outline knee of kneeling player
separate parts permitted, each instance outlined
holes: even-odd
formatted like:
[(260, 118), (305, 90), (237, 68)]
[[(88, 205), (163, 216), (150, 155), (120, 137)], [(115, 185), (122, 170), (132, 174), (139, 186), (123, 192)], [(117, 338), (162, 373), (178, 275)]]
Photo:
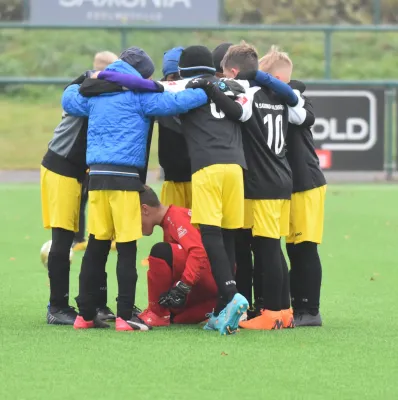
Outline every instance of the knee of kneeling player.
[(171, 267), (173, 263), (173, 258), (172, 249), (169, 243), (163, 242), (159, 242), (161, 243), (156, 243), (152, 248), (150, 252), (150, 257), (151, 257), (163, 260)]

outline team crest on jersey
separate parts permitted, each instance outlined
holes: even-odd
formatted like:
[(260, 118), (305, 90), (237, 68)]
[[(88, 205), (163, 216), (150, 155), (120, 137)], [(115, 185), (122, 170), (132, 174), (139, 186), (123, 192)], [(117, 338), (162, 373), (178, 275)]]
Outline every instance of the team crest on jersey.
[(181, 226), (178, 228), (177, 229), (178, 238), (180, 239), (187, 234), (187, 229), (186, 229)]

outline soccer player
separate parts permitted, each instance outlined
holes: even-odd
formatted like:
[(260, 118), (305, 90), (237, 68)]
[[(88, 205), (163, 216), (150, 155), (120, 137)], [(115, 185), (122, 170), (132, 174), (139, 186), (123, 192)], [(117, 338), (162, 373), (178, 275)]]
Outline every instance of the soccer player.
[(221, 62), (225, 55), (227, 51), (233, 44), (228, 42), (224, 42), (219, 45), (213, 50), (212, 55), (214, 66), (216, 70), (215, 76), (218, 78), (224, 78), (225, 76), (223, 72), (223, 68), (221, 66)]
[(160, 203), (158, 197), (152, 189), (146, 186), (140, 194), (142, 225), (143, 234), (147, 236), (151, 235), (155, 226), (161, 226), (164, 232), (165, 242), (156, 243), (152, 248), (149, 256), (148, 285), (148, 308), (139, 316), (147, 325), (156, 326), (168, 326), (172, 323), (179, 324), (194, 324), (204, 321), (207, 314), (213, 310), (217, 301), (217, 288), (211, 272), (209, 261), (201, 240), (200, 232), (191, 223), (191, 211), (174, 205), (166, 206)]
[[(293, 174), (293, 192), (291, 200), (290, 217), (290, 231), (286, 241), (286, 245), (291, 266), (290, 275), (290, 285), (294, 318), (296, 326), (321, 326), (322, 322), (319, 309), (322, 269), (317, 247), (322, 241), (324, 221), (324, 206), (326, 190), (326, 181), (323, 173), (319, 165), (319, 160), (316, 153), (311, 128), (314, 122), (313, 108), (310, 99), (306, 98), (304, 107), (307, 111), (308, 119), (300, 126), (289, 124), (287, 138), (287, 158)], [(303, 82), (290, 80), (293, 68), (293, 64), (287, 53), (281, 51), (274, 45), (269, 52), (260, 60), (260, 69), (273, 75), (286, 83), (290, 82), (291, 87), (298, 90), (302, 93), (306, 90)]]
[[(81, 212), (81, 197), (84, 190), (81, 183), (85, 180), (87, 167), (86, 163), (87, 119), (71, 116), (64, 112), (61, 122), (55, 130), (41, 165), (41, 189), (42, 215), (44, 228), (52, 230), (52, 243), (48, 258), (48, 265), (50, 285), (50, 300), (47, 315), (47, 323), (59, 325), (73, 325), (77, 315), (73, 307), (69, 307), (69, 277), (70, 269), (69, 252), (75, 237), (75, 232), (84, 231), (84, 216)], [(98, 315), (104, 319), (113, 319), (114, 315), (107, 305), (107, 278), (105, 272), (100, 282), (101, 294), (98, 304)], [(94, 65), (99, 69), (103, 69), (106, 62), (111, 63), (113, 59), (110, 52), (101, 55), (102, 64), (98, 64), (98, 53), (94, 60)], [(85, 78), (84, 74), (71, 84), (82, 82)]]
[[(87, 141), (87, 163), (90, 167), (89, 196), (89, 238), (81, 269), (78, 300), (79, 314), (74, 325), (75, 329), (106, 328), (110, 326), (97, 319), (95, 311), (95, 301), (98, 296), (99, 280), (105, 266), (98, 260), (98, 255), (109, 251), (111, 240), (115, 238), (118, 256), (117, 265), (118, 288), (116, 330), (120, 331), (149, 330), (148, 326), (138, 317), (134, 303), (137, 277), (136, 264), (137, 240), (142, 236), (139, 192), (142, 188), (138, 170), (145, 166), (146, 158), (147, 139), (151, 122), (150, 116), (174, 115), (186, 112), (207, 102), (207, 96), (203, 91), (188, 90), (177, 94), (167, 93), (136, 93), (129, 91), (120, 91), (87, 98), (79, 94), (79, 85), (72, 85), (64, 93), (62, 100), (63, 108), (72, 115), (89, 117)], [(132, 47), (122, 53), (119, 60), (106, 68), (124, 74), (150, 78), (154, 71), (154, 64), (148, 55), (140, 48)], [(94, 85), (99, 86), (102, 82), (95, 80)]]
[[(158, 117), (159, 131), (158, 151), (159, 163), (163, 169), (165, 180), (163, 184), (160, 197), (163, 205), (174, 205), (190, 209), (192, 204), (191, 173), (190, 159), (185, 138), (182, 133), (181, 126), (181, 122), (177, 116), (171, 117)], [(179, 80), (178, 64), (183, 47), (176, 47), (164, 53), (163, 62), (163, 81), (172, 81)]]
[[(249, 309), (253, 310), (252, 292), (253, 278), (253, 262), (251, 246), (252, 242), (252, 236), (251, 229), (245, 229), (237, 229), (235, 233), (235, 246), (236, 268), (236, 284), (238, 292), (242, 294), (249, 302)], [(233, 44), (228, 42), (219, 44), (213, 51), (212, 54), (214, 65), (216, 69), (216, 77), (221, 78), (225, 77), (221, 63), (228, 50)], [(256, 285), (255, 292), (255, 298), (259, 298), (259, 296)]]
[[(261, 277), (263, 301), (261, 315), (238, 325), (248, 329), (269, 330), (292, 326), (293, 317), (290, 307), (289, 287), (285, 287), (284, 282), (288, 280), (287, 265), (285, 274), (281, 256), (280, 237), (288, 235), (289, 221), (289, 203), (292, 187), (291, 172), (285, 156), (284, 142), (289, 118), (296, 123), (301, 123), (306, 112), (302, 109), (303, 100), (294, 95), (294, 100), (291, 104), (295, 108), (289, 108), (268, 88), (256, 86), (250, 89), (235, 102), (228, 100), (236, 111), (237, 117), (244, 122), (242, 135), (248, 169), (245, 173), (245, 207), (249, 208), (246, 214), (245, 228), (252, 228), (253, 237), (253, 251), (256, 265), (261, 266), (261, 272), (256, 276)], [(222, 62), (225, 75), (230, 78), (237, 78), (241, 74), (257, 76), (258, 62), (257, 52), (253, 47), (245, 43), (230, 47)], [(233, 114), (217, 102), (226, 114), (233, 118)]]
[[(73, 250), (78, 251), (85, 250), (87, 245), (85, 238), (86, 230), (86, 220), (85, 211), (87, 203), (88, 197), (88, 173), (82, 181), (82, 186), (80, 206), (79, 223), (79, 231), (75, 235), (73, 243)], [(103, 71), (108, 65), (112, 63), (118, 59), (117, 55), (109, 51), (102, 51), (104, 52), (99, 52), (94, 56), (93, 67), (94, 71)]]
[[(243, 226), (243, 174), (242, 169), (247, 167), (243, 152), (241, 133), (239, 124), (228, 119), (217, 108), (214, 103), (210, 103), (181, 116), (182, 129), (186, 139), (191, 162), (192, 182), (192, 224), (199, 224), (203, 244), (209, 258), (212, 272), (218, 288), (220, 299), (208, 323), (206, 328), (217, 330), (222, 334), (228, 334), (236, 332), (241, 313), (245, 312), (248, 306), (247, 300), (237, 292), (234, 276), (235, 260), (234, 230)], [(184, 88), (190, 78), (199, 76), (207, 78), (212, 82), (217, 83), (211, 52), (205, 46), (190, 46), (182, 52), (179, 63), (179, 71), (183, 81), (162, 82), (166, 90), (179, 91)], [(130, 86), (126, 79), (120, 74), (106, 78), (131, 89), (137, 89), (134, 85)]]

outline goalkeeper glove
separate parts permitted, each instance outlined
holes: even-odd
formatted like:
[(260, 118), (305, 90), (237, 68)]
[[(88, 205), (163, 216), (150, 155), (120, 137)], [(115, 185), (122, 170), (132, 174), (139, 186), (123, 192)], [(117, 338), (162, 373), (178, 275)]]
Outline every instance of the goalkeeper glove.
[(183, 282), (179, 281), (176, 285), (167, 292), (161, 295), (158, 304), (166, 308), (182, 308), (185, 304), (187, 300), (187, 297), (191, 289), (191, 287), (187, 285)]

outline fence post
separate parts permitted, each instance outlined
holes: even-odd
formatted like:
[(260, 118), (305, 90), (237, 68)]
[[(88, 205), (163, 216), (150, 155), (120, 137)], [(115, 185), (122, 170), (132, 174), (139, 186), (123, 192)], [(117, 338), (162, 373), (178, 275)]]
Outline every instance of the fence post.
[(27, 21), (29, 19), (30, 13), (30, 4), (29, 0), (24, 0), (23, 3), (23, 17), (24, 21)]
[(324, 78), (327, 79), (331, 79), (331, 70), (332, 50), (332, 30), (330, 29), (325, 29), (324, 34), (324, 55), (325, 63)]
[(121, 35), (121, 51), (123, 51), (128, 47), (127, 42), (127, 29), (122, 27), (120, 31)]
[(386, 147), (387, 147), (385, 164), (386, 178), (388, 181), (392, 180), (395, 167), (394, 152), (395, 154), (394, 143), (395, 145), (394, 136), (394, 117), (395, 115), (394, 108), (396, 97), (396, 88), (391, 87), (387, 87), (385, 94), (386, 98), (386, 114), (387, 124)]
[(373, 0), (373, 10), (372, 14), (373, 18), (372, 18), (374, 26), (375, 25), (379, 25), (381, 21), (381, 0)]

